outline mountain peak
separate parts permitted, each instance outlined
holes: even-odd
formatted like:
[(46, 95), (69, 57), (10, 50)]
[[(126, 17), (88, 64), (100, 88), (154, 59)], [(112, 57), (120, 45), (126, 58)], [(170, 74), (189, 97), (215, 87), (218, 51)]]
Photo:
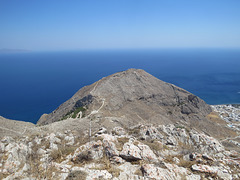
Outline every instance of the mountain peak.
[(198, 97), (181, 88), (169, 83), (164, 82), (160, 80), (141, 69), (128, 69), (128, 70), (116, 73), (109, 76), (105, 77), (91, 85), (81, 88), (74, 96), (64, 103), (51, 113), (40, 118), (38, 122), (39, 125), (49, 124), (50, 123), (67, 119), (82, 118), (100, 119), (108, 125), (113, 124), (109, 121), (107, 124), (106, 120), (110, 118), (119, 118), (118, 123), (129, 125), (135, 125), (139, 123), (149, 123), (164, 124), (175, 123), (179, 121), (192, 122), (201, 122), (198, 120), (206, 119), (206, 117), (211, 111), (211, 107)]

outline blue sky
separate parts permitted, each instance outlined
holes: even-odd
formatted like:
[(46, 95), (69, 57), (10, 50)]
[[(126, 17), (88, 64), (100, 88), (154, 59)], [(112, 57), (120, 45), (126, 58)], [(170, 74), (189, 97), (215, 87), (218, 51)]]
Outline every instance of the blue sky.
[(240, 48), (240, 0), (73, 0), (69, 1), (57, 0), (0, 0), (0, 48), (39, 50), (73, 50), (82, 49), (149, 48)]

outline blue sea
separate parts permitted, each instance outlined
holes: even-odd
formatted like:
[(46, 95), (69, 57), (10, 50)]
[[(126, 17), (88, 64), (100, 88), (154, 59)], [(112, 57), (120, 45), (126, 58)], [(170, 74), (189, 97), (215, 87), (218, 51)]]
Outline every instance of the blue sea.
[(131, 68), (138, 68), (143, 69), (161, 80), (172, 83), (183, 88), (200, 97), (210, 104), (217, 104), (240, 103), (240, 50), (226, 49), (166, 49), (142, 50), (114, 50), (82, 51), (48, 52), (0, 53), (0, 115), (10, 119), (14, 119), (36, 123), (40, 116), (44, 113), (49, 113), (72, 96), (75, 92), (84, 86), (91, 84), (108, 75)]

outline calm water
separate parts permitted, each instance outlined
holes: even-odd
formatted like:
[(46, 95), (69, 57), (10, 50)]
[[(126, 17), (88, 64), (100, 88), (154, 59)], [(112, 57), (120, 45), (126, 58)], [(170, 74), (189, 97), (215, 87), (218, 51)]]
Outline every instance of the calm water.
[(62, 103), (68, 99), (79, 89), (113, 73), (131, 68), (141, 68), (160, 79), (172, 83), (185, 89), (197, 95), (210, 104), (240, 103), (240, 50), (198, 50), (144, 50), (100, 51), (64, 52), (18, 53), (6, 54), (0, 54), (0, 115), (12, 119), (34, 122), (35, 123), (43, 113), (50, 113)]

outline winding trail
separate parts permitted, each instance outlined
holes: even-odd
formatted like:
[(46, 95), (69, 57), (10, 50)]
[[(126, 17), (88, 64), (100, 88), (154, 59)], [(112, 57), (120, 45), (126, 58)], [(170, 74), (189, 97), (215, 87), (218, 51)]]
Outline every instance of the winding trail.
[(94, 87), (90, 92), (91, 96), (94, 90), (95, 91), (96, 88), (99, 82), (98, 80), (96, 84)]
[(95, 110), (91, 111), (91, 113), (86, 117), (89, 117), (94, 114), (98, 113), (103, 107), (105, 103), (105, 99), (104, 98), (100, 98), (102, 99), (102, 104), (98, 110)]

